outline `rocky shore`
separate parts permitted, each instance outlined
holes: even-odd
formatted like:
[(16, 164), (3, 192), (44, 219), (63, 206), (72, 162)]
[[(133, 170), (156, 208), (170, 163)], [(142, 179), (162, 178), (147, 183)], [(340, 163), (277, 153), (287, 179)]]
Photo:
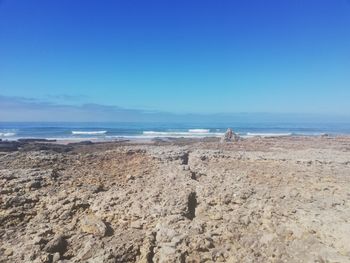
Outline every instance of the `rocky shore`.
[(61, 145), (50, 142), (17, 142), (0, 148), (0, 262), (245, 262), (350, 262), (350, 137), (324, 137), (253, 138), (232, 142), (221, 142), (217, 140), (157, 140), (149, 144), (124, 142), (88, 143)]

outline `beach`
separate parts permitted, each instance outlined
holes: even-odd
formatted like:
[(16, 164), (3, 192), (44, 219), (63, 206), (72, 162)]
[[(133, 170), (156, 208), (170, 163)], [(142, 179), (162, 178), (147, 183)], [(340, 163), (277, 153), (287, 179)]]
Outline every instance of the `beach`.
[(350, 178), (350, 136), (301, 136), (261, 137), (257, 136), (233, 142), (221, 143), (218, 138), (203, 138), (163, 139), (144, 141), (115, 141), (92, 143), (27, 142), (0, 154), (0, 262), (320, 262), (350, 262)]

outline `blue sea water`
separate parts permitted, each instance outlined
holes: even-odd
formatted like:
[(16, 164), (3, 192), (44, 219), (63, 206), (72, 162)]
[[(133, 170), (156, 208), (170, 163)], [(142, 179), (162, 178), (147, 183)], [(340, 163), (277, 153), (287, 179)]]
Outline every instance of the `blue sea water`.
[(76, 140), (87, 139), (112, 140), (119, 138), (144, 138), (167, 137), (204, 137), (221, 136), (226, 130), (229, 127), (242, 136), (248, 137), (255, 136), (283, 136), (300, 135), (313, 136), (325, 134), (335, 135), (346, 134), (350, 134), (350, 123), (286, 123), (270, 122), (248, 123), (241, 122), (221, 123), (123, 123), (84, 123), (78, 122), (74, 123), (54, 122), (0, 122), (0, 139), (5, 140), (15, 140), (21, 138), (41, 138), (62, 140), (69, 139)]

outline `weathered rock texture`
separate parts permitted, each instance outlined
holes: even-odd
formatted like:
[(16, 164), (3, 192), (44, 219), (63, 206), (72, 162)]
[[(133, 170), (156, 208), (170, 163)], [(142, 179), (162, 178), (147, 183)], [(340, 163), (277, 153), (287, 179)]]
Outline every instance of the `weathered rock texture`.
[(232, 129), (230, 128), (229, 127), (222, 137), (221, 140), (222, 143), (227, 142), (236, 142), (242, 139), (240, 137), (238, 134), (234, 133)]
[(191, 142), (179, 144), (172, 142), (145, 145), (137, 144), (132, 145), (106, 144), (77, 146), (70, 152), (39, 151), (0, 153), (0, 262), (262, 262), (350, 262), (350, 179), (350, 137), (294, 138), (254, 138), (231, 144), (221, 144), (217, 142)]

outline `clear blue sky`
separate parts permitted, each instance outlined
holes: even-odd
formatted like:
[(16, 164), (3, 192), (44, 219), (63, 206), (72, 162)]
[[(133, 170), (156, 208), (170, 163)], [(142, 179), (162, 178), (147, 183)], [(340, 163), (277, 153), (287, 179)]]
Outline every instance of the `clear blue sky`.
[(42, 0), (0, 0), (0, 94), (4, 100), (18, 97), (48, 103), (79, 105), (87, 103), (117, 106), (130, 109), (146, 109), (182, 113), (250, 112), (295, 113), (338, 113), (350, 114), (350, 0), (240, 0), (201, 1), (163, 0), (115, 0), (111, 1), (67, 0), (52, 1)]

